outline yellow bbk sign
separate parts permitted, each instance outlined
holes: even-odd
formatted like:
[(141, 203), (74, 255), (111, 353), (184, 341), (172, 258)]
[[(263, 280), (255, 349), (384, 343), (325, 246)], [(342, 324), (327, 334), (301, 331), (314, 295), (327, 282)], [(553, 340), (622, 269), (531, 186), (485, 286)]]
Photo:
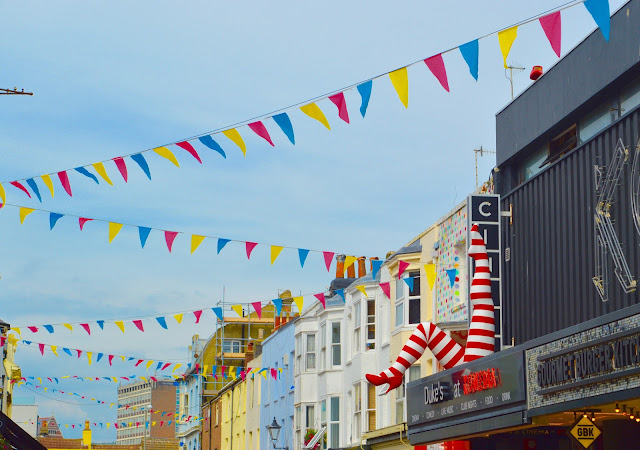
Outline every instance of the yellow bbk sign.
[(581, 444), (586, 448), (587, 448), (600, 436), (601, 432), (595, 425), (591, 420), (586, 417), (582, 417), (574, 426), (570, 431), (570, 434)]

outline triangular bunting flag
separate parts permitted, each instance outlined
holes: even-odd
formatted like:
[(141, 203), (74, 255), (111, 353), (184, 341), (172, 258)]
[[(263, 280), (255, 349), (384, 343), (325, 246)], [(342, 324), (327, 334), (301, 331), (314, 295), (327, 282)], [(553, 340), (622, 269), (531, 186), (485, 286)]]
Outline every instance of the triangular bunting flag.
[(403, 261), (399, 261), (398, 264), (398, 278), (399, 280), (402, 276), (402, 275), (409, 266), (410, 264), (407, 262)]
[(390, 299), (390, 283), (388, 282), (384, 282), (379, 284), (380, 287), (386, 296)]
[(167, 329), (168, 329), (166, 322), (166, 321), (165, 317), (157, 317), (156, 319), (158, 323), (159, 323), (162, 328)]
[(126, 164), (123, 158), (121, 157), (117, 157), (113, 159), (113, 160), (126, 183), (128, 180), (128, 174)]
[(436, 280), (436, 265), (432, 263), (428, 263), (430, 264), (425, 264), (424, 267), (427, 279), (430, 289), (432, 291)]
[(70, 196), (72, 196), (72, 193), (68, 177), (66, 171), (62, 171), (57, 173), (59, 179), (66, 193)]
[(349, 122), (348, 110), (347, 107), (345, 97), (343, 92), (339, 93), (328, 97), (331, 102), (335, 104), (338, 109), (339, 117), (348, 124)]
[(221, 155), (226, 159), (226, 154), (219, 144), (209, 135), (205, 136), (199, 137), (199, 141), (204, 145), (213, 150), (217, 152)]
[(27, 216), (35, 211), (35, 209), (23, 207), (20, 207), (19, 211), (20, 223), (23, 224), (25, 219)]
[(63, 326), (71, 331), (73, 331), (73, 326), (70, 324), (66, 323), (64, 324), (63, 325)]
[(123, 227), (123, 224), (116, 223), (112, 222), (109, 222), (109, 242), (110, 244)]
[(2, 205), (1, 203), (0, 208), (4, 207), (6, 203), (6, 193), (4, 188), (1, 183), (0, 186), (0, 200), (2, 201)]
[(455, 284), (456, 274), (457, 270), (455, 268), (453, 269), (446, 269), (446, 272), (449, 278), (450, 282), (450, 286), (452, 289)]
[(293, 300), (295, 303), (298, 309), (299, 313), (301, 313), (303, 309), (304, 298), (301, 296), (299, 297), (294, 297)]
[[(44, 328), (50, 333), (54, 333), (54, 329), (52, 325), (43, 325)], [(1, 345), (0, 345), (1, 348), (3, 346)]]
[(34, 192), (39, 201), (42, 202), (41, 195), (39, 191), (39, 189), (35, 181), (31, 178), (24, 181), (26, 181), (26, 182), (31, 188)]
[(327, 271), (330, 271), (330, 268), (335, 254), (336, 253), (332, 252), (323, 251), (323, 254), (325, 265), (327, 269)]
[(344, 303), (345, 302), (346, 304), (345, 292), (344, 294), (344, 289), (339, 289), (335, 290), (335, 293), (342, 297)]
[(220, 252), (230, 240), (228, 239), (218, 238), (217, 243), (217, 254), (221, 253)]
[(408, 79), (407, 68), (405, 67), (389, 73), (390, 79), (396, 91), (399, 98), (405, 107), (406, 109), (408, 106)]
[(54, 187), (51, 179), (49, 175), (43, 175), (40, 177), (49, 190), (53, 199), (54, 196)]
[(102, 162), (98, 162), (93, 164), (92, 165), (96, 171), (109, 185), (113, 185), (113, 184), (108, 175)]
[(134, 325), (141, 331), (144, 332), (144, 329), (142, 320), (133, 320)]
[(189, 153), (202, 165), (202, 161), (199, 155), (193, 146), (188, 142), (184, 141), (185, 142), (179, 142), (175, 144), (180, 147)]
[(144, 156), (140, 153), (137, 154), (131, 155), (132, 160), (134, 160), (140, 167), (147, 176), (149, 180), (151, 180), (151, 176), (149, 168)]
[(177, 167), (179, 167), (179, 164), (174, 154), (166, 147), (158, 147), (153, 149), (154, 152), (164, 158), (170, 161)]
[(295, 145), (295, 138), (293, 128), (290, 119), (286, 113), (282, 113), (272, 116), (273, 119), (290, 141), (291, 143)]
[(444, 89), (449, 93), (449, 88), (445, 65), (442, 56), (442, 54), (438, 54), (424, 60), (425, 63), (429, 69), (438, 80)]
[(55, 226), (58, 220), (63, 217), (63, 215), (58, 213), (51, 212), (50, 215), (50, 230), (52, 230)]
[(409, 289), (411, 292), (414, 288), (414, 277), (407, 277), (403, 279), (409, 288)]
[(205, 236), (197, 235), (192, 235), (191, 240), (191, 253), (192, 255), (195, 251), (205, 239)]
[(233, 142), (240, 148), (243, 153), (243, 154), (246, 158), (246, 146), (239, 132), (234, 128), (235, 129), (231, 129), (223, 131), (223, 134)]
[(20, 182), (16, 181), (11, 181), (10, 184), (18, 188), (24, 192), (29, 198), (31, 198), (31, 194), (30, 193)]
[(88, 364), (91, 365), (92, 363), (92, 352), (86, 352), (86, 353), (88, 360)]
[(384, 261), (380, 260), (372, 259), (371, 262), (371, 269), (372, 279), (375, 280), (378, 273)]
[(175, 239), (178, 234), (178, 232), (169, 231), (165, 231), (164, 233), (165, 235), (165, 239), (168, 250), (171, 252), (173, 243)]
[(273, 265), (280, 253), (283, 249), (285, 247), (280, 246), (276, 246), (272, 245), (271, 248), (271, 264)]
[(242, 305), (238, 305), (240, 304), (236, 305), (232, 305), (231, 308), (233, 310), (237, 313), (239, 317), (244, 317)]
[(139, 226), (139, 236), (142, 249), (145, 245), (151, 230), (151, 228)]
[(276, 309), (276, 315), (280, 315), (281, 314), (283, 302), (282, 299), (278, 298), (279, 299), (275, 299), (271, 300)]
[(86, 331), (88, 335), (91, 335), (90, 325), (87, 323), (81, 323), (80, 326)]
[(323, 124), (326, 128), (330, 130), (330, 125), (322, 111), (316, 103), (311, 103), (300, 107), (300, 108), (303, 113), (312, 118), (318, 121)]
[(213, 307), (212, 309), (215, 314), (220, 321), (223, 321), (223, 312), (221, 307)]
[(600, 29), (606, 41), (609, 41), (610, 29), (610, 9), (608, 0), (584, 0), (584, 5)]
[(503, 56), (504, 63), (504, 67), (508, 68), (507, 62), (507, 58), (513, 43), (517, 36), (517, 26), (498, 32), (498, 36), (500, 48)]
[(544, 32), (557, 56), (560, 57), (561, 53), (561, 11), (558, 11), (542, 17), (539, 20)]
[(354, 264), (357, 259), (357, 257), (347, 255), (345, 258), (344, 268), (347, 269)]
[[(55, 354), (56, 358), (58, 355), (57, 350), (57, 346), (53, 345), (50, 346), (51, 351)], [(56, 381), (57, 383), (57, 378)]]
[(251, 304), (256, 312), (260, 320), (262, 313), (262, 306), (261, 302), (253, 302)]
[(307, 249), (298, 249), (300, 263), (302, 268), (304, 267), (304, 264), (309, 253), (309, 250)]
[(102, 330), (104, 329), (104, 320), (98, 320), (97, 323)]
[(249, 123), (248, 126), (252, 131), (260, 137), (267, 141), (271, 146), (275, 146), (274, 145), (267, 130), (265, 126), (261, 121), (256, 121), (258, 122)]
[(251, 254), (253, 250), (257, 245), (257, 243), (253, 242), (246, 242), (246, 254), (248, 259), (250, 259)]
[(46, 344), (40, 343), (38, 344), (41, 354), (44, 355), (45, 345)]
[(358, 91), (361, 96), (362, 101), (361, 102), (360, 111), (363, 118), (364, 118), (367, 110), (371, 94), (373, 80), (368, 81), (358, 85), (357, 88)]
[(116, 321), (114, 322), (123, 333), (125, 332), (124, 323), (123, 321)]
[(174, 315), (174, 317), (178, 324), (180, 324), (181, 323), (183, 318), (183, 314), (182, 313)]
[(315, 297), (319, 300), (325, 310), (326, 308), (326, 304), (325, 295), (324, 293), (320, 293), (318, 294), (314, 294), (314, 298)]
[(81, 217), (77, 220), (79, 220), (79, 226), (81, 231), (83, 230), (84, 226), (88, 221), (92, 221), (94, 219), (87, 218), (83, 218)]
[(363, 293), (363, 294), (366, 298), (367, 294), (367, 293), (364, 285), (359, 285), (355, 287), (357, 288), (356, 289)]
[(203, 311), (202, 310), (198, 310), (193, 312), (196, 319), (195, 323), (198, 324), (199, 322)]

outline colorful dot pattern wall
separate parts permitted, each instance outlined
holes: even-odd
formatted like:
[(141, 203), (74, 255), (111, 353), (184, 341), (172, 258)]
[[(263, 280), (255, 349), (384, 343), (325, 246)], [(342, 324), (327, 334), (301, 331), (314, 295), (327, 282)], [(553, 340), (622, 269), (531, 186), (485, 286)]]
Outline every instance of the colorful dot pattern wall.
[[(467, 234), (467, 211), (466, 205), (442, 222), (439, 231), (439, 254), (437, 268), (436, 295), (436, 323), (451, 322), (462, 322), (467, 321), (467, 291), (468, 281), (466, 240)], [(452, 287), (450, 278), (446, 270), (456, 269), (455, 283)]]

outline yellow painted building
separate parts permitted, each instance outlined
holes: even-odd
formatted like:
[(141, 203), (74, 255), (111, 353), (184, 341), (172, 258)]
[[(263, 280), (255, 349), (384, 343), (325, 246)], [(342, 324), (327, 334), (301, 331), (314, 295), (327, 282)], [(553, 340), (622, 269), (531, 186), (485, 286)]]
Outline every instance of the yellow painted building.
[(221, 442), (222, 448), (230, 450), (245, 450), (247, 443), (246, 414), (247, 396), (247, 383), (238, 378), (223, 389), (220, 393), (222, 399), (221, 416)]
[(4, 345), (3, 350), (3, 370), (5, 374), (4, 383), (2, 386), (1, 411), (10, 418), (12, 410), (13, 385), (12, 381), (20, 381), (21, 377), (21, 369), (15, 362), (15, 353), (17, 349), (17, 337), (13, 334), (7, 335), (10, 325), (0, 319), (0, 334)]

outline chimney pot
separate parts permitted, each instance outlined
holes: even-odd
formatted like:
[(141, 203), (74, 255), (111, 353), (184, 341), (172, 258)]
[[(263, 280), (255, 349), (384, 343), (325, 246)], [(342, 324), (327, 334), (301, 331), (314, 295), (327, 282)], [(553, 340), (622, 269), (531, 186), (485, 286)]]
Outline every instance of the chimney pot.
[(336, 279), (340, 279), (344, 278), (344, 273), (345, 269), (344, 267), (346, 256), (341, 254), (336, 256), (336, 262), (337, 260), (336, 269)]
[(364, 277), (366, 274), (366, 264), (365, 266), (366, 261), (366, 257), (359, 257), (357, 261), (358, 261), (358, 277)]

